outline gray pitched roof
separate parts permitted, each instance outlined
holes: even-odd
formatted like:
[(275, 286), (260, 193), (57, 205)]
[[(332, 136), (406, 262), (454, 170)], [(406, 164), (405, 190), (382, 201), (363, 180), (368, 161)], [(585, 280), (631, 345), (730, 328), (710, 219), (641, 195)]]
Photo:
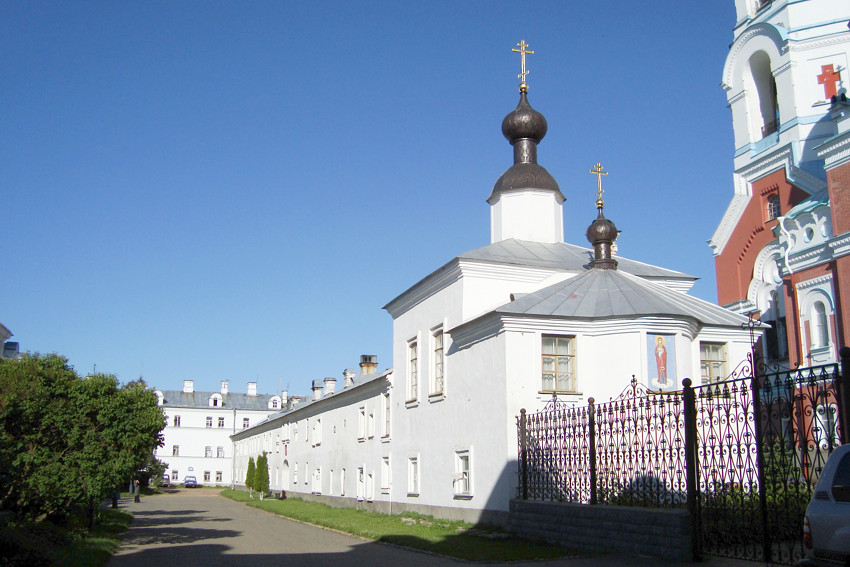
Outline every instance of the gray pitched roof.
[[(556, 243), (542, 243), (512, 239), (508, 239), (461, 254), (458, 258), (512, 264), (534, 266), (582, 272), (588, 269), (589, 263), (593, 258), (593, 250), (562, 242)], [(698, 278), (684, 273), (651, 265), (621, 257), (616, 257), (620, 270), (643, 277), (687, 279), (692, 281)]]
[(269, 411), (268, 404), (273, 395), (267, 395), (263, 394), (253, 395), (234, 393), (220, 394), (220, 392), (211, 392), (196, 391), (192, 393), (187, 393), (180, 390), (162, 390), (163, 396), (163, 407), (198, 408), (208, 408), (210, 397), (214, 394), (219, 393), (222, 398), (222, 403), (218, 408), (245, 410)]
[(749, 322), (747, 318), (705, 301), (670, 289), (660, 284), (617, 270), (591, 269), (585, 273), (520, 297), (494, 310), (495, 313), (506, 314), (594, 319), (607, 318), (627, 318), (648, 316), (687, 317), (692, 318), (705, 325), (738, 327)]

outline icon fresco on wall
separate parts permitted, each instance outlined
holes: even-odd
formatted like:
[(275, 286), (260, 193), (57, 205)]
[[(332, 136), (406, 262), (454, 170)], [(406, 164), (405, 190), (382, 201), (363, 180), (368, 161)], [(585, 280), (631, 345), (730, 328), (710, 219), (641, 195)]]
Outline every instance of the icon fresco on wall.
[(674, 391), (678, 389), (676, 374), (675, 336), (666, 334), (647, 334), (648, 388), (652, 390)]

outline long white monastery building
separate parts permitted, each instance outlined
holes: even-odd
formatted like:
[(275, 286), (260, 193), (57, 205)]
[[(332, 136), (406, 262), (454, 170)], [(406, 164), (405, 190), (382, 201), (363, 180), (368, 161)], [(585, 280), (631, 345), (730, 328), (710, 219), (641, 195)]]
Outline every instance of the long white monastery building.
[(393, 369), (378, 374), (375, 362), (366, 356), (359, 375), (346, 371), (341, 389), (333, 378), (314, 383), (313, 401), (234, 434), (236, 482), (243, 482), (248, 459), (268, 451), (272, 490), (338, 505), (364, 506), (391, 513), (411, 510), (440, 516), (495, 523), (505, 522), (510, 499), (516, 494), (517, 418), (521, 408), (537, 411), (556, 394), (560, 401), (583, 405), (591, 395), (599, 402), (618, 395), (634, 376), (653, 390), (679, 389), (683, 378), (714, 380), (726, 377), (750, 350), (751, 338), (746, 318), (686, 294), (696, 278), (679, 272), (611, 255), (617, 227), (604, 217), (601, 192), (597, 194), (597, 216), (587, 231), (592, 250), (563, 242), (562, 194), (556, 181), (537, 161), (537, 145), (548, 130), (545, 118), (528, 104), (526, 84), (522, 84), (519, 105), (503, 120), (502, 131), (514, 149), (514, 164), (498, 179), (488, 200), (491, 213), (491, 244), (453, 258), (384, 306), (393, 319)]

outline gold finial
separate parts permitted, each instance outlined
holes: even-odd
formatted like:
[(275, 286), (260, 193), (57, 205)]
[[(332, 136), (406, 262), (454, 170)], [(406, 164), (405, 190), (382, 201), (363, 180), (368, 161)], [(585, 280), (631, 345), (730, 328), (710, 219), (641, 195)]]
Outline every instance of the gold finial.
[(602, 165), (598, 161), (594, 168), (589, 171), (591, 173), (597, 175), (597, 200), (596, 202), (597, 208), (601, 209), (604, 205), (604, 201), (602, 200), (603, 188), (602, 190), (601, 176), (609, 173), (604, 171)]
[(534, 51), (528, 50), (527, 47), (529, 47), (523, 39), (517, 45), (519, 49), (513, 47), (512, 52), (521, 53), (521, 73), (516, 76), (521, 79), (520, 90), (522, 92), (527, 92), (528, 87), (525, 81), (525, 77), (530, 72), (526, 70), (526, 54), (534, 54)]

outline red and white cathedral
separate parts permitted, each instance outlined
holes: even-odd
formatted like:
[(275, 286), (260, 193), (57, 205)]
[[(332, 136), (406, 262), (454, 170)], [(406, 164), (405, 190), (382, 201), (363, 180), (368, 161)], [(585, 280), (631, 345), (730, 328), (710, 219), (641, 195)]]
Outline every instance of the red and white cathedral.
[(771, 329), (763, 336), (761, 347), (767, 362), (791, 367), (837, 362), (839, 347), (850, 344), (850, 104), (847, 100), (850, 51), (850, 3), (830, 0), (736, 0), (737, 22), (721, 83), (727, 94), (734, 132), (734, 196), (709, 244), (714, 250), (719, 304), (769, 324)]

